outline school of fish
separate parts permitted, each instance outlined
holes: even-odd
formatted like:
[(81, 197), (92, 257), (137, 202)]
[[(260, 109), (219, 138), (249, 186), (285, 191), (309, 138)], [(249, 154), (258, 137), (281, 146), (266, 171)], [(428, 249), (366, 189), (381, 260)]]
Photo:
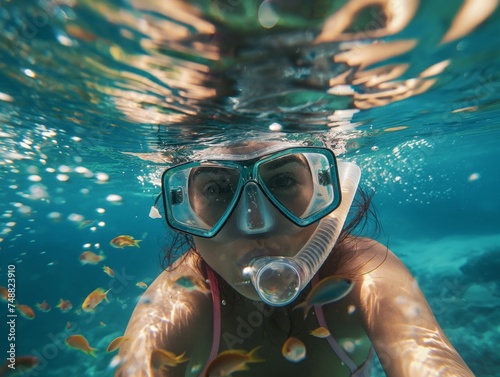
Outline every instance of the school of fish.
[[(248, 364), (266, 362), (256, 354), (260, 347), (256, 347), (250, 351), (240, 350), (229, 350), (219, 353), (203, 370), (203, 377), (231, 376), (236, 372), (252, 369)], [(293, 308), (304, 310), (304, 320), (310, 308), (315, 305), (323, 305), (338, 301), (347, 295), (353, 289), (350, 281), (333, 276), (322, 280), (313, 287), (303, 302)], [(184, 290), (188, 295), (192, 292), (200, 292), (207, 295), (211, 292), (208, 286), (207, 282), (194, 275), (173, 275), (167, 282), (169, 289)], [(167, 350), (161, 349), (155, 349), (150, 356), (150, 363), (152, 368), (164, 371), (184, 363), (190, 360), (184, 353), (177, 355)], [(72, 313), (79, 315), (83, 313), (95, 313), (101, 306), (103, 302), (109, 303), (108, 294), (111, 290), (98, 287), (90, 292), (84, 299), (80, 307)], [(296, 337), (289, 337), (282, 346), (281, 353), (284, 358), (290, 362), (297, 363), (305, 359), (307, 354), (304, 342)], [(84, 334), (74, 334), (67, 337), (65, 341), (68, 349), (73, 349), (94, 357), (98, 357), (98, 350), (91, 346)], [(79, 256), (79, 260), (82, 265), (97, 265), (106, 258), (102, 251), (98, 254), (86, 250)], [(131, 236), (122, 235), (114, 238), (109, 243), (115, 248), (138, 247), (141, 240), (136, 240)], [(35, 319), (35, 312), (29, 305), (16, 303), (16, 309), (23, 318), (30, 320)], [(123, 343), (131, 340), (126, 336), (118, 336), (111, 341), (106, 350), (109, 353), (119, 350)], [(29, 355), (19, 358), (19, 363), (24, 364), (27, 371), (37, 366), (36, 357)], [(63, 313), (71, 312), (73, 305), (70, 300), (61, 298), (55, 306)], [(323, 327), (319, 327), (310, 332), (311, 337), (324, 338), (330, 336), (329, 330)], [(35, 303), (35, 308), (42, 313), (47, 313), (51, 311), (52, 307), (46, 300)], [(116, 275), (111, 267), (104, 265), (101, 270), (112, 280)], [(8, 302), (8, 292), (6, 288), (0, 286), (0, 300)], [(137, 281), (136, 286), (147, 290), (148, 284), (142, 281)], [(72, 330), (72, 322), (66, 321), (66, 330)], [(99, 321), (101, 327), (107, 326), (103, 321)], [(92, 224), (88, 222), (80, 225), (84, 227)], [(203, 365), (197, 365), (196, 370), (201, 369)]]

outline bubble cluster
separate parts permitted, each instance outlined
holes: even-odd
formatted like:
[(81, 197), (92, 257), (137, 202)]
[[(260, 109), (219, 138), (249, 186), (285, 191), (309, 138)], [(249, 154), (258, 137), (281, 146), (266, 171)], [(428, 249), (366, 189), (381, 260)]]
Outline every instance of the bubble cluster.
[[(380, 147), (371, 146), (371, 153), (356, 159), (363, 172), (362, 179), (363, 186), (390, 195), (394, 195), (401, 198), (398, 202), (429, 204), (432, 198), (447, 198), (451, 193), (448, 187), (444, 189), (436, 181), (435, 172), (427, 168), (431, 165), (437, 153), (436, 145), (424, 138), (415, 138), (408, 141), (404, 141), (393, 147), (388, 146)], [(439, 175), (440, 181), (447, 178)]]

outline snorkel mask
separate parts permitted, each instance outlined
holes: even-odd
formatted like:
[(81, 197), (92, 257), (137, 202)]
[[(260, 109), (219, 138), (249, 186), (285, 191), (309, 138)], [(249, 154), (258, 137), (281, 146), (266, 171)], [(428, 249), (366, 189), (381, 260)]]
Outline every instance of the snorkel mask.
[(298, 227), (305, 227), (322, 219), (309, 241), (294, 257), (270, 256), (255, 258), (243, 269), (243, 274), (249, 277), (262, 300), (271, 306), (283, 306), (294, 300), (319, 269), (335, 245), (347, 215), (359, 182), (360, 170), (355, 164), (342, 162), (337, 166), (335, 155), (330, 149), (318, 147), (288, 147), (283, 150), (283, 145), (274, 145), (246, 155), (233, 155), (223, 154), (208, 156), (198, 160), (174, 166), (166, 170), (162, 176), (162, 192), (167, 223), (173, 228), (196, 236), (210, 238), (217, 234), (237, 208), (237, 228), (248, 235), (270, 232), (274, 224), (273, 209), (271, 205)]

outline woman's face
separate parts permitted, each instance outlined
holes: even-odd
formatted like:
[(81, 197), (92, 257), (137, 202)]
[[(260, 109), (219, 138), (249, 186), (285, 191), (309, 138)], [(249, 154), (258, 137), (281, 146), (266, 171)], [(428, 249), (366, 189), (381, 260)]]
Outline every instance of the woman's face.
[[(254, 187), (250, 190), (244, 190), (235, 208), (220, 232), (213, 238), (194, 237), (197, 250), (204, 260), (236, 290), (245, 297), (256, 300), (260, 299), (248, 276), (243, 275), (243, 269), (248, 266), (252, 259), (265, 256), (294, 256), (307, 242), (316, 228), (317, 223), (304, 227), (299, 227), (289, 220), (277, 209), (271, 204), (258, 188)], [(262, 170), (261, 174), (266, 181), (272, 183), (271, 191), (276, 190), (275, 196), (279, 195), (281, 202), (298, 215), (305, 210), (314, 190), (307, 164), (299, 160), (288, 159), (279, 163), (270, 165)], [(247, 154), (269, 146), (269, 143), (250, 143), (243, 146), (224, 150), (224, 152), (234, 154)], [(207, 212), (207, 218), (214, 209), (209, 206), (206, 199), (199, 203), (195, 197), (191, 198), (193, 206), (204, 205)], [(241, 224), (257, 224), (256, 229), (249, 231)], [(200, 176), (199, 183), (204, 184), (207, 177)], [(292, 178), (288, 172), (295, 172)], [(200, 213), (201, 207), (196, 212)]]

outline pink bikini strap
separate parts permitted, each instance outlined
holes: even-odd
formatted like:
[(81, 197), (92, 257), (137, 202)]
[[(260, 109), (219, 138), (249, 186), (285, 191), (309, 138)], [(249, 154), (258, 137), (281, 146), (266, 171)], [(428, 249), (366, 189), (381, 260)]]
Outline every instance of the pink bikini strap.
[(220, 343), (221, 327), (221, 316), (220, 299), (220, 295), (216, 277), (214, 272), (211, 268), (207, 266), (206, 270), (211, 292), (213, 307), (213, 333), (212, 348), (208, 359), (206, 365), (217, 356), (219, 348)]
[[(352, 359), (338, 343), (331, 334), (326, 338), (326, 339), (334, 351), (343, 363), (349, 368), (352, 373), (358, 369), (358, 367)], [(320, 305), (314, 305), (316, 315), (319, 325), (327, 329), (328, 329), (322, 308)], [(312, 286), (314, 286), (318, 283), (319, 279), (317, 273), (312, 280)]]

